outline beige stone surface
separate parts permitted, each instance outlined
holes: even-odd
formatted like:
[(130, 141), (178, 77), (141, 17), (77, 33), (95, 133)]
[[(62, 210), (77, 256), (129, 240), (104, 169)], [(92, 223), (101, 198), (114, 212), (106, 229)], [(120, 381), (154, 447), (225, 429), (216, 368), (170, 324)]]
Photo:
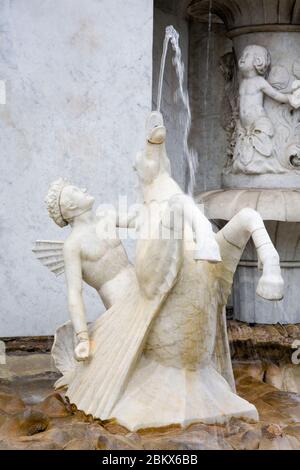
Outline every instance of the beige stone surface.
[(266, 371), (266, 375), (265, 379), (268, 384), (272, 385), (282, 391), (292, 392), (300, 394), (300, 369), (299, 365), (287, 364), (282, 366), (270, 364)]
[(47, 373), (51, 372), (56, 373), (58, 372), (56, 368), (53, 360), (51, 354), (25, 354), (23, 355), (6, 355), (6, 364), (0, 365), (0, 379), (11, 380), (16, 377), (29, 377)]
[[(20, 378), (23, 384), (19, 389), (19, 396), (15, 393), (14, 384), (2, 381), (0, 385), (0, 449), (55, 450), (131, 450), (139, 449), (154, 450), (202, 450), (206, 449), (219, 450), (268, 450), (300, 449), (300, 394), (281, 392), (272, 386), (262, 381), (264, 366), (258, 363), (236, 364), (235, 371), (238, 393), (255, 404), (260, 414), (260, 422), (252, 425), (243, 420), (233, 419), (226, 425), (218, 425), (196, 424), (184, 429), (174, 426), (154, 430), (150, 429), (132, 432), (114, 422), (103, 423), (96, 421), (71, 407), (62, 394), (52, 393), (53, 380), (48, 376), (48, 396), (32, 406), (28, 405), (23, 401), (28, 378)], [(38, 378), (31, 378), (32, 389), (36, 395), (43, 395)]]

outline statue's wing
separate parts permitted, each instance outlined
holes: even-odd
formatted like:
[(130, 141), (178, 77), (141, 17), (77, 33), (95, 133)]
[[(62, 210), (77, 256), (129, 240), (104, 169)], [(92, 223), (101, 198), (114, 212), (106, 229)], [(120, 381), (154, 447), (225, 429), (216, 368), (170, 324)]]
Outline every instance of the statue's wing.
[(37, 240), (32, 250), (38, 260), (52, 272), (57, 276), (63, 273), (65, 269), (64, 262), (63, 251), (64, 241)]

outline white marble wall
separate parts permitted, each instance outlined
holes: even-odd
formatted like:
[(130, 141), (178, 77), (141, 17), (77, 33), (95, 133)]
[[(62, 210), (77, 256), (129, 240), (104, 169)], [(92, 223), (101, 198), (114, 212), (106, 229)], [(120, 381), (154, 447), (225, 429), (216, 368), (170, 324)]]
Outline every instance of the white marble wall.
[[(31, 251), (32, 243), (36, 238), (64, 239), (69, 229), (59, 229), (48, 217), (43, 200), (50, 182), (60, 176), (70, 177), (76, 184), (85, 185), (96, 197), (96, 202), (116, 202), (118, 194), (128, 194), (131, 201), (135, 198), (136, 179), (131, 164), (135, 153), (143, 143), (145, 118), (151, 106), (153, 7), (151, 0), (47, 0), (0, 0), (0, 79), (6, 81), (7, 105), (0, 105), (1, 174), (0, 245), (1, 269), (0, 336), (35, 335), (53, 334), (56, 327), (68, 318), (64, 278), (56, 278), (36, 261)], [(93, 319), (102, 309), (99, 298), (87, 287), (85, 293), (88, 318)]]

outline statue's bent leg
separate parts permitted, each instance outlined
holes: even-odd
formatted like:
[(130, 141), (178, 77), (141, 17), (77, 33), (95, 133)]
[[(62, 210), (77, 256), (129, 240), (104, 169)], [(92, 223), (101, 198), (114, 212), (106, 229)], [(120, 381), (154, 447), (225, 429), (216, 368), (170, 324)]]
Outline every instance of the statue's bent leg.
[(283, 297), (284, 282), (281, 275), (279, 256), (267, 232), (263, 221), (259, 213), (252, 209), (245, 209), (241, 211), (221, 230), (217, 237), (219, 241), (222, 235), (227, 243), (236, 249), (240, 250), (241, 255), (251, 236), (257, 251), (259, 262), (262, 266), (263, 273), (257, 288), (257, 294), (267, 300), (281, 300)]
[(214, 235), (211, 224), (197, 206), (192, 198), (184, 194), (180, 194), (171, 198), (169, 202), (170, 211), (174, 213), (175, 219), (178, 218), (178, 224), (182, 226), (186, 223), (190, 227), (193, 232), (196, 244), (196, 248), (194, 254), (194, 259), (199, 260), (208, 261), (214, 263), (221, 262), (221, 258), (219, 248)]

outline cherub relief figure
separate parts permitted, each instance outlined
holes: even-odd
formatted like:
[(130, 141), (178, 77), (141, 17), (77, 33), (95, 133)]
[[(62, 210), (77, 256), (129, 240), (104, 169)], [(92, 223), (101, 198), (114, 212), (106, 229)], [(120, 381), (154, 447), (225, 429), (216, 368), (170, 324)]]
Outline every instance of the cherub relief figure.
[(273, 88), (267, 80), (268, 73), (271, 65), (271, 57), (269, 52), (266, 48), (256, 45), (250, 45), (245, 48), (238, 64), (241, 77), (239, 91), (239, 119), (237, 123), (236, 136), (236, 143), (233, 157), (232, 172), (237, 174), (241, 173), (248, 174), (280, 173), (281, 171), (278, 161), (274, 158), (273, 151), (273, 139), (275, 131), (274, 127), (264, 107), (264, 100), (265, 95), (281, 104), (287, 104), (296, 109), (300, 107), (299, 88), (299, 82), (295, 88), (293, 94), (284, 94)]

